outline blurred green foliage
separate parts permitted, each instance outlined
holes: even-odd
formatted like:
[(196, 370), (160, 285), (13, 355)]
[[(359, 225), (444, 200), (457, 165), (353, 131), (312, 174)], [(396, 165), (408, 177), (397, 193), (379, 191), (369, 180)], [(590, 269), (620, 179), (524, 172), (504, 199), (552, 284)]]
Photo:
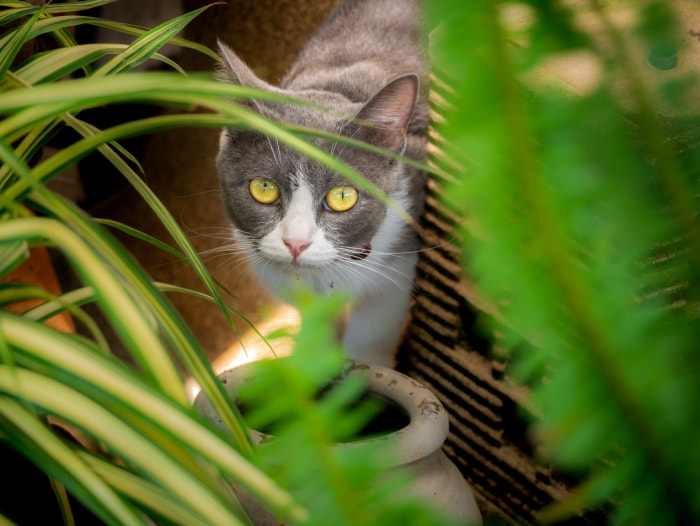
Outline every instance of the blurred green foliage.
[[(179, 126), (248, 127), (269, 134), (357, 180), (360, 176), (302, 138), (310, 132), (276, 124), (232, 100), (273, 95), (219, 82), (210, 75), (189, 75), (157, 51), (167, 43), (190, 47), (219, 60), (209, 48), (175, 37), (204, 7), (148, 30), (83, 14), (112, 0), (36, 3), (11, 0), (0, 2), (0, 232), (0, 278), (4, 278), (27, 259), (29, 247), (49, 247), (61, 253), (84, 286), (56, 295), (37, 287), (0, 281), (0, 455), (11, 450), (25, 457), (50, 481), (65, 524), (75, 524), (72, 496), (87, 508), (96, 522), (110, 524), (252, 524), (231, 486), (232, 481), (276, 515), (300, 524), (447, 524), (438, 511), (397, 491), (407, 480), (386, 478), (373, 455), (345, 454), (330, 446), (356, 432), (369, 415), (365, 407), (349, 410), (350, 401), (359, 394), (357, 384), (340, 385), (320, 401), (313, 396), (322, 378), (335, 378), (345, 362), (334, 340), (337, 299), (302, 299), (304, 326), (297, 338), (298, 352), (291, 360), (269, 363), (272, 384), (255, 395), (256, 419), (283, 414), (285, 423), (273, 445), (260, 451), (252, 446), (236, 405), (227, 398), (202, 349), (164, 293), (185, 293), (217, 303), (233, 323), (236, 314), (228, 309), (217, 284), (171, 214), (144, 181), (137, 159), (118, 144), (119, 140)], [(127, 225), (96, 219), (45, 184), (95, 150), (104, 156), (142, 197), (172, 237), (173, 247)], [(209, 294), (155, 282), (105, 226), (115, 227), (173, 254), (194, 267)], [(85, 108), (125, 102), (192, 110), (181, 113), (169, 112), (120, 124), (104, 130), (83, 119)], [(83, 24), (97, 25), (136, 36), (132, 44), (77, 44), (70, 28)], [(196, 380), (217, 411), (223, 430), (204, 420), (193, 408), (185, 393), (185, 374)], [(0, 493), (0, 522), (6, 524), (16, 516), (2, 514), (27, 498), (13, 482), (16, 473), (3, 473), (5, 485)], [(68, 310), (85, 330), (84, 334), (62, 333), (43, 324), (44, 320)], [(53, 136), (68, 127), (78, 133), (74, 141), (47, 160), (38, 155)], [(120, 341), (106, 335), (83, 306), (94, 302)], [(132, 69), (148, 59), (160, 60), (175, 71), (134, 73)], [(23, 508), (35, 522), (55, 523), (60, 517), (38, 518), (53, 502)], [(16, 301), (42, 299), (43, 304), (20, 314), (10, 308)], [(127, 366), (112, 350), (122, 344), (133, 367)], [(53, 43), (46, 49), (36, 45), (36, 39)]]
[[(503, 317), (492, 320), (511, 354), (510, 373), (532, 388), (534, 437), (543, 445), (547, 461), (582, 478), (574, 497), (543, 512), (543, 520), (560, 520), (576, 512), (609, 503), (616, 524), (691, 524), (700, 521), (700, 456), (697, 400), (700, 395), (698, 292), (700, 262), (698, 212), (697, 134), (696, 73), (691, 71), (666, 83), (660, 72), (652, 83), (642, 72), (652, 68), (634, 51), (658, 49), (660, 44), (681, 42), (685, 35), (677, 11), (684, 2), (507, 2), (442, 0), (431, 4), (432, 21), (440, 27), (434, 38), (437, 74), (450, 87), (442, 92), (449, 106), (442, 112), (447, 122), (437, 128), (445, 140), (445, 154), (465, 168), (445, 197), (449, 205), (466, 217), (463, 247), (466, 271)], [(553, 80), (551, 73), (566, 66), (581, 69), (595, 81), (586, 89)], [(632, 12), (631, 23), (622, 30), (616, 13)], [(587, 74), (584, 68), (592, 61), (596, 67)]]
[[(700, 251), (697, 218), (698, 209), (696, 80), (692, 71), (649, 84), (648, 65), (636, 62), (635, 48), (672, 71), (673, 53), (684, 54), (687, 38), (676, 10), (685, 2), (587, 2), (435, 0), (428, 4), (434, 35), (435, 69), (447, 87), (435, 85), (448, 104), (440, 127), (446, 155), (459, 163), (440, 165), (456, 181), (444, 197), (449, 206), (464, 216), (464, 271), (499, 310), (498, 331), (511, 355), (510, 374), (532, 388), (533, 434), (545, 459), (582, 481), (570, 499), (541, 512), (542, 521), (561, 521), (580, 511), (604, 505), (612, 508), (615, 523), (668, 525), (700, 523), (700, 457), (697, 401), (700, 389), (698, 302)], [(68, 509), (63, 485), (109, 524), (176, 524), (249, 523), (225, 479), (234, 479), (281, 516), (292, 516), (304, 524), (392, 524), (436, 524), (435, 510), (394, 497), (401, 480), (381, 486), (370, 484), (379, 474), (371, 459), (331, 454), (326, 446), (357, 429), (369, 413), (347, 411), (360, 386), (345, 386), (320, 402), (313, 397), (319, 383), (342, 369), (342, 357), (333, 340), (334, 299), (302, 298), (303, 326), (296, 343), (301, 352), (273, 367), (271, 384), (255, 392), (250, 402), (261, 425), (286, 414), (287, 423), (274, 446), (258, 453), (247, 441), (235, 407), (226, 401), (192, 335), (161, 291), (169, 287), (154, 282), (97, 221), (46, 188), (45, 183), (88, 152), (99, 148), (148, 202), (176, 241), (178, 254), (198, 269), (212, 299), (228, 312), (215, 284), (175, 221), (141, 179), (136, 161), (115, 140), (181, 125), (255, 127), (322, 159), (322, 154), (303, 143), (297, 130), (276, 125), (227, 100), (264, 94), (185, 74), (156, 51), (168, 41), (212, 52), (175, 36), (197, 11), (150, 30), (67, 14), (103, 4), (109, 0), (48, 3), (45, 7), (15, 0), (0, 2), (0, 113), (0, 274), (4, 276), (25, 259), (27, 247), (47, 244), (65, 252), (86, 286), (56, 298), (34, 288), (2, 285), (0, 295), (2, 306), (27, 298), (49, 299), (47, 304), (22, 316), (0, 311), (0, 438), (42, 467), (55, 481), (56, 493)], [(101, 131), (79, 119), (82, 108), (129, 99), (170, 106), (215, 110), (152, 118)], [(186, 401), (177, 361), (200, 382), (227, 422), (228, 436), (202, 421)], [(118, 330), (139, 368), (133, 371), (110, 355), (109, 342), (80, 307), (94, 300)], [(132, 45), (77, 45), (67, 28), (83, 23), (103, 25), (140, 36)], [(542, 75), (543, 67), (593, 61), (596, 82), (576, 92)], [(96, 456), (53, 434), (48, 415), (68, 421), (103, 444), (110, 456)], [(68, 125), (83, 137), (52, 160), (35, 163), (35, 156), (55, 131)], [(89, 336), (59, 335), (39, 322), (67, 308), (90, 329)], [(58, 48), (17, 60), (22, 45), (43, 34), (56, 40)], [(150, 57), (174, 67), (173, 73), (132, 74), (129, 70)], [(636, 14), (623, 32), (614, 22), (615, 8)], [(92, 65), (101, 56), (112, 57), (105, 67)], [(108, 434), (100, 425), (102, 418), (114, 423)], [(77, 71), (83, 78), (56, 82)], [(310, 465), (318, 476), (306, 477)]]

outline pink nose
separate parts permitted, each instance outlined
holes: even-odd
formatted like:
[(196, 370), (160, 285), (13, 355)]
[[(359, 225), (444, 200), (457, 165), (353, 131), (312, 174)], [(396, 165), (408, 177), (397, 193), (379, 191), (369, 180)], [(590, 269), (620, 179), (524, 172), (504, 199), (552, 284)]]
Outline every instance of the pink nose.
[(284, 244), (286, 245), (294, 261), (298, 258), (300, 254), (306, 250), (311, 244), (309, 241), (296, 239), (283, 239)]

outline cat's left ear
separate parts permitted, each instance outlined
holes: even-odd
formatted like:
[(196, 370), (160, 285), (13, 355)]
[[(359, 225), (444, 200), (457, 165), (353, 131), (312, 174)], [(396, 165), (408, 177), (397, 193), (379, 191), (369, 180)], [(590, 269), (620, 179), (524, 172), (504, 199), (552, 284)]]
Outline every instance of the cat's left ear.
[[(219, 51), (224, 63), (225, 68), (219, 76), (221, 80), (246, 87), (250, 87), (274, 93), (281, 93), (280, 89), (271, 85), (259, 78), (247, 64), (237, 56), (235, 52), (223, 43), (224, 42), (218, 41)], [(256, 99), (240, 100), (240, 102), (250, 108), (262, 114), (267, 114), (262, 102)]]
[(362, 108), (353, 121), (353, 125), (358, 126), (352, 137), (383, 148), (397, 152), (401, 152), (405, 145), (407, 128), (415, 107), (418, 95), (418, 77), (412, 73), (394, 79), (379, 92)]
[(225, 70), (221, 76), (221, 80), (234, 83), (243, 86), (269, 90), (271, 86), (257, 76), (247, 64), (237, 56), (235, 52), (220, 40), (218, 42), (219, 53), (223, 60), (225, 66)]

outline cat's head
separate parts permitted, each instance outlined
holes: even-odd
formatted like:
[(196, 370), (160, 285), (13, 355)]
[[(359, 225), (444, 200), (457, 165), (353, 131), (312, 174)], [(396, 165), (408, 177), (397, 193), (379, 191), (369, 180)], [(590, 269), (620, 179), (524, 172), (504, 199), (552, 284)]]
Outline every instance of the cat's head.
[[(332, 170), (299, 154), (279, 141), (254, 131), (228, 128), (222, 132), (217, 163), (226, 210), (239, 236), (256, 256), (264, 259), (266, 264), (290, 273), (301, 274), (332, 265), (334, 261), (363, 259), (372, 251), (372, 241), (387, 213), (385, 205)], [(221, 52), (227, 67), (226, 81), (300, 98), (329, 109), (321, 111), (317, 107), (259, 100), (243, 102), (250, 109), (274, 120), (321, 130), (349, 137), (398, 153), (405, 147), (407, 127), (415, 105), (418, 92), (418, 79), (412, 74), (395, 79), (382, 88), (367, 102), (358, 103), (321, 91), (289, 92), (269, 85), (260, 79), (228, 48), (221, 46)], [(397, 196), (401, 163), (382, 155), (328, 140), (309, 139), (352, 167), (387, 194)]]

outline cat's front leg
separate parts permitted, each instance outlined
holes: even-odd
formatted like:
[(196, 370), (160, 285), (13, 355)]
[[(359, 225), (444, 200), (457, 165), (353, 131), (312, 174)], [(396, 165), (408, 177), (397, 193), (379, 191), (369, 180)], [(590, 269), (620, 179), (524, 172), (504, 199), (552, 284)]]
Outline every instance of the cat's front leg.
[(396, 349), (408, 311), (410, 300), (410, 294), (401, 291), (397, 291), (387, 296), (377, 296), (369, 298), (355, 306), (351, 311), (347, 323), (343, 340), (343, 344), (348, 358), (377, 365), (394, 368), (396, 364)]
[(389, 280), (378, 286), (374, 294), (366, 296), (357, 302), (350, 311), (342, 343), (349, 358), (368, 363), (394, 368), (396, 364), (396, 350), (409, 309), (415, 272), (416, 256), (405, 257), (394, 267), (400, 277)]

